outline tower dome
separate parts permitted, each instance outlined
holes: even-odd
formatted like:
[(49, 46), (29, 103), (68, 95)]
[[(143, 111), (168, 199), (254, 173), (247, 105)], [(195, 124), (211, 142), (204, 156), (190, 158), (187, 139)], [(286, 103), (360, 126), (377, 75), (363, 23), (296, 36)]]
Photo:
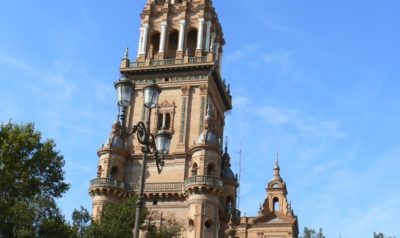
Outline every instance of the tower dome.
[(225, 145), (225, 150), (222, 156), (222, 170), (221, 174), (223, 178), (231, 180), (237, 180), (236, 177), (231, 168), (230, 157), (230, 156), (228, 152), (227, 142)]
[(114, 122), (112, 126), (112, 130), (109, 137), (103, 145), (102, 147), (109, 147), (114, 148), (125, 149), (125, 142), (121, 136), (120, 137), (119, 133), (121, 126), (119, 122)]
[(218, 144), (218, 140), (216, 135), (211, 131), (205, 131), (201, 133), (198, 138), (197, 141), (198, 144), (214, 144), (212, 145)]
[(270, 181), (270, 183), (278, 181), (282, 183), (283, 181), (280, 175), (280, 170), (278, 158), (277, 158), (275, 163), (274, 170), (274, 174)]
[(197, 140), (197, 143), (200, 144), (206, 144), (217, 145), (218, 143), (218, 139), (214, 132), (213, 133), (213, 128), (212, 123), (211, 116), (207, 115), (205, 118), (204, 122), (204, 126), (203, 131), (199, 136)]

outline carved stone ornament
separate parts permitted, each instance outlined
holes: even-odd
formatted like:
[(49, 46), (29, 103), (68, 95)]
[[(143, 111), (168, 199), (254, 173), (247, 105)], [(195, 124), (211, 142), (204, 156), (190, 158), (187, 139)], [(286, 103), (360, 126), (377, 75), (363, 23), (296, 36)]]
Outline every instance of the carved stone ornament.
[(174, 102), (170, 103), (166, 100), (164, 100), (160, 105), (159, 103), (159, 107), (164, 108), (173, 108), (175, 107), (175, 103)]
[(205, 84), (201, 84), (203, 85), (200, 85), (199, 89), (200, 87), (200, 93), (203, 94), (207, 94), (208, 88), (209, 87)]
[(188, 85), (184, 85), (181, 87), (182, 95), (184, 96), (188, 96), (189, 92), (189, 86)]

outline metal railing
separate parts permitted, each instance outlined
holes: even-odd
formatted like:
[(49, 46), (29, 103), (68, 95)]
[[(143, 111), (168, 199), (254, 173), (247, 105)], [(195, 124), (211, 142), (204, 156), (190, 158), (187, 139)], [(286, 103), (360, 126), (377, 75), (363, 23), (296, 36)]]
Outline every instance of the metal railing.
[(118, 180), (111, 178), (97, 178), (90, 181), (90, 186), (91, 188), (96, 187), (111, 187), (116, 188), (125, 189), (125, 184), (122, 182)]
[(157, 66), (172, 65), (176, 64), (176, 59), (174, 58), (169, 59), (159, 60), (151, 61), (150, 65), (153, 66)]
[(216, 177), (212, 176), (192, 176), (194, 177), (187, 178), (185, 181), (185, 186), (198, 185), (214, 186), (215, 187), (221, 188), (223, 187), (223, 183), (222, 180)]
[[(171, 58), (172, 59), (154, 60), (150, 61), (150, 65), (146, 65), (146, 62), (144, 61), (131, 62), (130, 65), (131, 68), (138, 68), (151, 66), (152, 67), (162, 66), (175, 65), (180, 65), (184, 64), (184, 60), (183, 59)], [(205, 56), (201, 56), (203, 57), (189, 57), (188, 59), (188, 63), (191, 64), (207, 63), (207, 57)]]
[[(146, 183), (144, 189), (145, 192), (178, 192), (182, 191), (183, 187), (183, 183)], [(134, 184), (128, 183), (130, 184), (125, 184), (125, 189), (128, 191), (138, 191), (139, 189), (139, 184)]]
[(203, 63), (207, 62), (207, 57), (205, 56), (203, 57), (189, 57), (189, 64)]
[[(114, 179), (110, 178), (97, 178), (90, 181), (90, 187), (93, 188), (98, 187), (117, 188), (126, 190), (128, 192), (135, 192), (139, 191), (139, 184), (127, 183)], [(181, 192), (183, 189), (183, 183), (146, 183), (144, 189), (145, 192)]]
[(145, 66), (145, 62), (131, 62), (130, 65), (130, 67), (136, 68), (140, 67), (144, 67)]

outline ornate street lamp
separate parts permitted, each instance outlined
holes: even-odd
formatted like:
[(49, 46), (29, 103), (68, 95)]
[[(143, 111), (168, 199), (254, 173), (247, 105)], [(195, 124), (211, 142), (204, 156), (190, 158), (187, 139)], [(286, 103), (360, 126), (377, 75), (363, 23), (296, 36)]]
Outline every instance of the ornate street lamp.
[(154, 83), (146, 86), (143, 89), (144, 101), (144, 105), (146, 113), (145, 122), (140, 121), (131, 128), (126, 128), (126, 117), (128, 106), (130, 105), (134, 87), (133, 83), (123, 75), (118, 81), (114, 83), (117, 93), (118, 105), (120, 110), (119, 114), (119, 118), (121, 125), (120, 135), (124, 140), (131, 135), (135, 133), (138, 140), (142, 147), (143, 160), (141, 170), (141, 175), (139, 185), (139, 196), (136, 205), (136, 209), (134, 231), (134, 238), (139, 238), (140, 217), (144, 204), (144, 199), (145, 171), (147, 163), (147, 155), (153, 155), (155, 159), (158, 171), (160, 174), (165, 163), (164, 160), (164, 155), (168, 154), (171, 140), (171, 135), (165, 130), (160, 131), (156, 136), (150, 133), (150, 122), (151, 110), (157, 106), (159, 95), (161, 91), (159, 87)]

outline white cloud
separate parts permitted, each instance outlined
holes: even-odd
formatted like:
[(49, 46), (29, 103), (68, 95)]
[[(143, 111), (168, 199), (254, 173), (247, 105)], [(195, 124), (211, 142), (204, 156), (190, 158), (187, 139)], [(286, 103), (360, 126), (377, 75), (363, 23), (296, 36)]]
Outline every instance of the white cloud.
[(398, 212), (400, 192), (396, 183), (390, 176), (400, 170), (400, 162), (397, 157), (400, 153), (400, 146), (388, 149), (379, 159), (370, 159), (375, 155), (365, 154), (367, 152), (357, 149), (355, 154), (349, 153), (360, 161), (364, 161), (364, 164), (360, 164), (356, 169), (353, 164), (345, 160), (352, 160), (348, 158), (335, 165), (328, 170), (324, 169), (323, 176), (319, 176), (315, 189), (311, 194), (307, 194), (299, 205), (304, 212), (303, 219), (303, 224), (316, 227), (317, 226), (323, 227), (330, 234), (341, 233), (343, 237), (363, 237), (363, 234), (371, 234), (375, 231), (395, 235), (400, 234)]
[(340, 128), (341, 126), (339, 120), (323, 119), (310, 115), (306, 115), (300, 111), (295, 109), (279, 107), (277, 106), (267, 105), (262, 107), (257, 107), (256, 111), (258, 116), (262, 118), (264, 122), (272, 126), (282, 126), (289, 127), (295, 130), (298, 136), (305, 138), (321, 138), (325, 137), (330, 138), (341, 139), (346, 137), (346, 133), (343, 132)]
[(292, 82), (304, 81), (305, 77), (304, 76), (305, 72), (297, 63), (293, 52), (288, 50), (277, 50), (279, 51), (268, 52), (260, 55), (260, 59), (262, 63), (263, 67), (268, 67), (271, 71), (272, 75), (275, 75), (276, 80), (284, 80)]
[(245, 59), (246, 58), (250, 58), (254, 56), (254, 52), (256, 52), (259, 48), (260, 47), (256, 44), (248, 44), (250, 45), (245, 45), (245, 46), (230, 53), (225, 56), (226, 62), (229, 63), (240, 61)]

